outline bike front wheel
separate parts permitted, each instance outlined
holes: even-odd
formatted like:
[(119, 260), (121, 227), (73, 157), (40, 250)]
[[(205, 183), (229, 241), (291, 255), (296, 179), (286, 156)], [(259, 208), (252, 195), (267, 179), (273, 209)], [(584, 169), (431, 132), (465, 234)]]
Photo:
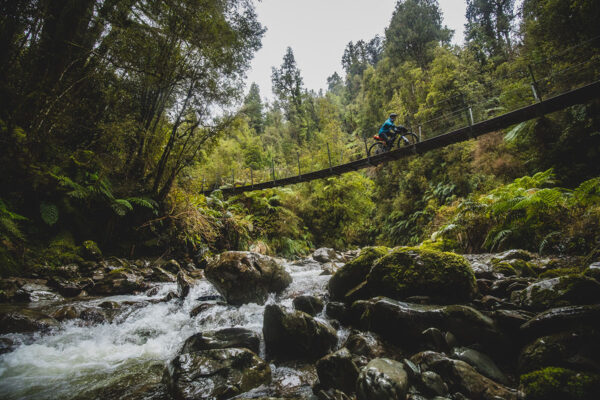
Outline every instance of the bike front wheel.
[(418, 136), (413, 133), (408, 132), (404, 134), (399, 138), (398, 142), (398, 146), (400, 147), (413, 145), (419, 142)]
[(375, 156), (383, 153), (387, 151), (385, 144), (381, 142), (376, 142), (369, 147), (368, 152), (368, 156)]

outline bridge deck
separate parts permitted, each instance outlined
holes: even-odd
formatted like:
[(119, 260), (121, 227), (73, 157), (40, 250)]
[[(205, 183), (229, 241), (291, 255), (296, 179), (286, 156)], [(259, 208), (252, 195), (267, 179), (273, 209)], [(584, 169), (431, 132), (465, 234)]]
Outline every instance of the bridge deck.
[[(464, 141), (514, 125), (547, 114), (578, 104), (582, 104), (600, 96), (600, 80), (590, 84), (542, 101), (493, 118), (428, 139), (411, 146), (399, 148), (382, 154), (319, 170), (295, 176), (250, 185), (220, 189), (224, 195), (232, 195), (244, 192), (276, 187), (299, 183), (341, 174), (377, 165), (384, 162), (395, 160), (415, 154), (420, 154), (456, 143)], [(206, 190), (201, 193), (209, 195), (213, 190)]]

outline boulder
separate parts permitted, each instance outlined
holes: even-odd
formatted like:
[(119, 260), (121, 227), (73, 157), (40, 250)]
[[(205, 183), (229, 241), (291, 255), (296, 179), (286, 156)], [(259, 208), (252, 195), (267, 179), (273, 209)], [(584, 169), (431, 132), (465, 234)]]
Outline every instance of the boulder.
[(48, 286), (49, 286), (57, 290), (62, 296), (67, 297), (75, 297), (79, 295), (83, 290), (89, 291), (93, 288), (94, 284), (93, 280), (89, 278), (77, 278), (67, 279), (63, 278), (56, 276), (58, 277), (53, 277), (48, 280)]
[(381, 297), (363, 301), (358, 301), (353, 304), (351, 310), (354, 320), (362, 329), (370, 330), (395, 343), (403, 344), (407, 342), (412, 343), (421, 343), (423, 339), (422, 332), (431, 327), (444, 331), (451, 331), (459, 342), (466, 345), (477, 343), (494, 348), (498, 350), (506, 344), (501, 334), (497, 329), (492, 319), (471, 307), (460, 305), (439, 306), (411, 304)]
[(452, 350), (452, 357), (466, 362), (483, 375), (491, 379), (504, 385), (509, 383), (507, 378), (497, 366), (493, 360), (485, 354), (473, 349), (462, 347), (457, 347)]
[(357, 400), (378, 400), (401, 399), (405, 398), (408, 390), (409, 384), (408, 376), (404, 368), (402, 363), (390, 359), (382, 358), (378, 358), (369, 362), (361, 371), (358, 378), (356, 386)]
[(577, 329), (541, 337), (524, 347), (519, 357), (518, 366), (519, 373), (526, 373), (542, 369), (549, 366), (562, 367), (577, 370), (585, 370), (600, 373), (600, 331), (592, 329)]
[(358, 285), (365, 281), (375, 261), (388, 253), (389, 249), (386, 247), (367, 247), (362, 249), (358, 257), (349, 262), (335, 272), (328, 283), (328, 287), (332, 300), (344, 300), (346, 294)]
[(432, 371), (441, 376), (448, 386), (451, 392), (459, 392), (463, 394), (468, 398), (474, 400), (491, 400), (496, 398), (500, 398), (506, 400), (517, 400), (517, 392), (494, 381), (477, 372), (472, 366), (463, 361), (449, 358), (442, 354), (429, 351), (414, 354), (410, 360), (421, 367), (424, 370)]
[(102, 259), (102, 253), (97, 243), (91, 240), (87, 240), (82, 243), (82, 247), (83, 255), (86, 259), (90, 260), (99, 261)]
[(600, 392), (600, 376), (596, 374), (575, 371), (567, 369), (555, 367), (549, 367), (520, 376), (520, 388), (527, 400), (593, 400), (597, 399)]
[(42, 331), (46, 331), (54, 327), (58, 327), (59, 323), (53, 318), (34, 309), (23, 309), (0, 314), (0, 334), (11, 333), (24, 333)]
[(162, 380), (167, 386), (170, 393), (175, 399), (229, 399), (263, 384), (270, 382), (271, 372), (269, 365), (248, 349), (213, 349), (189, 353), (181, 354), (168, 363)]
[(68, 305), (62, 307), (50, 314), (50, 316), (58, 321), (62, 321), (67, 320), (74, 319), (79, 317), (79, 313), (77, 309), (73, 306), (72, 305)]
[(466, 259), (457, 254), (416, 248), (397, 248), (376, 262), (367, 277), (367, 285), (371, 296), (384, 296), (400, 300), (412, 296), (429, 296), (443, 304), (468, 301), (474, 298), (477, 289), (475, 277)]
[(96, 282), (94, 286), (89, 288), (89, 292), (96, 295), (112, 295), (131, 294), (138, 291), (142, 291), (147, 289), (147, 285), (142, 277), (138, 275), (132, 270), (123, 268), (119, 268), (111, 271)]
[(215, 261), (210, 263), (205, 270), (206, 277), (227, 300), (229, 304), (238, 305), (253, 303), (264, 304), (269, 293), (274, 292), (278, 293), (282, 291), (291, 283), (292, 279), (288, 272), (273, 258), (256, 253), (231, 251), (220, 254)]
[(0, 303), (26, 302), (30, 302), (30, 294), (26, 291), (21, 289), (17, 278), (9, 278), (7, 279), (0, 279)]
[(580, 275), (572, 275), (546, 279), (535, 283), (520, 291), (516, 291), (511, 294), (511, 301), (519, 304), (523, 307), (530, 308), (536, 310), (544, 310), (548, 308), (572, 305), (595, 304), (600, 302), (600, 284), (595, 279)]
[(567, 330), (581, 327), (585, 329), (593, 328), (597, 330), (600, 329), (600, 305), (586, 305), (582, 306), (573, 306), (561, 307), (550, 309), (538, 314), (522, 325), (520, 329), (526, 337), (537, 338), (542, 336), (565, 331)]
[(378, 335), (372, 332), (352, 331), (344, 343), (344, 347), (348, 349), (352, 354), (365, 357), (370, 360), (371, 359), (384, 356), (384, 354), (389, 353)]
[(181, 354), (213, 349), (236, 348), (247, 348), (255, 353), (259, 353), (260, 340), (260, 336), (255, 332), (242, 328), (228, 328), (220, 330), (196, 333), (187, 339), (182, 347)]
[(174, 275), (176, 275), (182, 270), (180, 265), (176, 260), (172, 259), (165, 262), (165, 263), (161, 265), (161, 268), (170, 273)]
[(495, 259), (502, 261), (517, 259), (519, 260), (528, 261), (532, 260), (535, 256), (530, 252), (525, 250), (517, 249), (512, 249), (496, 255)]
[(425, 393), (435, 396), (444, 396), (448, 394), (448, 387), (440, 375), (432, 371), (425, 371), (420, 375), (421, 385), (419, 385), (423, 388)]
[(325, 263), (330, 262), (336, 260), (336, 253), (334, 249), (330, 248), (319, 248), (312, 254), (312, 258), (316, 261), (323, 263)]
[(337, 320), (343, 324), (349, 324), (351, 316), (349, 306), (343, 303), (339, 302), (328, 302), (325, 307), (325, 313), (328, 317), (332, 319)]
[(194, 280), (189, 277), (185, 272), (181, 271), (177, 274), (177, 294), (180, 299), (184, 299), (190, 292), (191, 288), (194, 284)]
[(295, 309), (305, 312), (310, 315), (314, 316), (318, 314), (323, 310), (324, 306), (322, 300), (314, 296), (305, 295), (301, 295), (294, 298), (293, 303)]
[(266, 305), (264, 313), (263, 333), (267, 352), (270, 358), (300, 360), (315, 360), (327, 354), (337, 343), (337, 336), (334, 329), (303, 312), (299, 311), (287, 312), (277, 305)]
[(152, 275), (150, 277), (152, 281), (161, 282), (175, 282), (176, 280), (176, 275), (173, 274), (167, 271), (161, 267), (155, 267), (154, 266)]
[(352, 358), (352, 354), (345, 348), (341, 349), (322, 358), (316, 364), (316, 368), (321, 389), (337, 389), (347, 394), (352, 394), (355, 390), (356, 382), (359, 374), (359, 370)]
[(600, 262), (595, 262), (591, 264), (590, 264), (586, 270), (584, 271), (584, 275), (588, 276), (597, 280), (598, 281), (600, 281)]

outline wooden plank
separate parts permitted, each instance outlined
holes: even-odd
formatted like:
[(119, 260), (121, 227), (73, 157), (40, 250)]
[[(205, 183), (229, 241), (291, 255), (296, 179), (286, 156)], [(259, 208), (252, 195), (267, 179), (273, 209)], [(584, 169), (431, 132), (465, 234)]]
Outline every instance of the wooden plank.
[[(382, 154), (340, 165), (291, 177), (250, 185), (221, 189), (224, 195), (238, 194), (244, 192), (282, 186), (324, 178), (378, 165), (384, 162), (391, 161), (417, 154), (422, 154), (428, 151), (441, 148), (506, 128), (512, 125), (545, 115), (577, 104), (582, 104), (600, 96), (600, 80), (593, 83), (545, 100), (484, 121), (437, 136), (418, 143), (414, 145), (393, 150)], [(206, 190), (201, 194), (209, 195), (213, 190)]]

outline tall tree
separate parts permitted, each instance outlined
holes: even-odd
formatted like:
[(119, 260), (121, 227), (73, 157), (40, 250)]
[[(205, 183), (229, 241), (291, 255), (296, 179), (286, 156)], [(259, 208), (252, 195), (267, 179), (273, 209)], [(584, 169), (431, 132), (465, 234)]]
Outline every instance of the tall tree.
[(428, 63), (432, 60), (433, 56), (430, 50), (437, 44), (450, 42), (452, 31), (442, 25), (442, 15), (437, 0), (400, 0), (397, 4), (389, 26), (385, 32), (387, 53), (391, 60), (397, 64), (409, 60), (415, 61), (421, 68), (425, 68)]
[[(301, 76), (300, 71), (297, 66), (292, 49), (288, 47), (283, 58), (283, 62), (279, 68), (272, 67), (272, 76), (273, 92), (279, 100), (284, 110), (286, 118), (294, 127), (298, 128), (302, 121), (303, 111), (302, 104), (303, 84), (303, 80)], [(295, 137), (299, 142), (300, 138), (298, 131)]]
[(265, 118), (263, 109), (264, 109), (260, 94), (259, 86), (253, 82), (251, 85), (248, 93), (244, 100), (243, 108), (243, 112), (250, 120), (249, 124), (251, 128), (253, 128), (256, 133), (262, 133), (264, 129), (264, 118)]
[(465, 36), (470, 45), (475, 48), (479, 56), (482, 61), (491, 57), (505, 59), (512, 49), (511, 36), (512, 26), (515, 18), (514, 7), (514, 0), (467, 0), (466, 16), (467, 20)]

